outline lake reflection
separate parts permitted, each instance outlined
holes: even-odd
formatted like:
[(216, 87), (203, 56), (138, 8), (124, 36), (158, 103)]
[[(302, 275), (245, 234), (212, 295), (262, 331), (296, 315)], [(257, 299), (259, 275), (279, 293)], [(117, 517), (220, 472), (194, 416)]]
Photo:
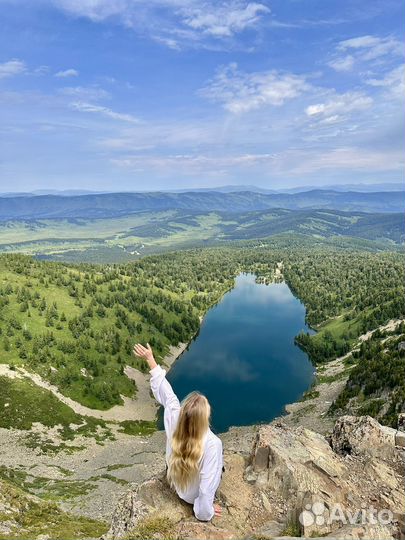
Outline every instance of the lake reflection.
[(212, 406), (212, 427), (217, 431), (226, 431), (231, 425), (245, 425), (269, 421), (283, 413), (285, 405), (298, 399), (311, 384), (314, 369), (306, 354), (294, 344), (294, 338), (301, 330), (310, 331), (305, 323), (305, 307), (292, 293), (285, 283), (265, 285), (255, 283), (255, 275), (243, 274), (237, 277), (234, 288), (224, 296), (222, 300), (207, 313), (198, 335), (191, 343), (189, 347), (175, 363), (168, 374), (168, 378), (180, 399), (193, 390), (198, 390), (207, 396)]

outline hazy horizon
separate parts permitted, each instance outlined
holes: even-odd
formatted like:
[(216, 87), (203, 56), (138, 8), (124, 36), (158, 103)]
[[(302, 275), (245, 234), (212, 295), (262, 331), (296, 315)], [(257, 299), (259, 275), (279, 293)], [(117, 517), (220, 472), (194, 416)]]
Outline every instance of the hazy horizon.
[[(198, 188), (170, 189), (150, 189), (128, 190), (113, 189), (109, 190), (96, 190), (76, 189), (72, 188), (62, 189), (45, 188), (36, 190), (26, 191), (4, 191), (0, 190), (0, 196), (5, 195), (31, 194), (35, 195), (58, 194), (74, 195), (89, 194), (139, 193), (145, 193), (162, 192), (173, 193), (199, 191), (256, 191), (266, 191), (266, 188), (260, 187), (252, 184), (248, 185), (242, 184), (228, 184), (208, 187), (202, 186)], [(335, 184), (325, 184), (321, 186), (313, 186), (309, 185), (303, 186), (293, 186), (289, 188), (274, 188), (274, 190), (267, 189), (268, 191), (281, 192), (303, 191), (318, 190), (337, 190), (366, 192), (369, 191), (405, 191), (405, 184), (402, 182), (395, 182), (383, 183), (376, 182), (372, 183), (346, 184), (337, 185)]]

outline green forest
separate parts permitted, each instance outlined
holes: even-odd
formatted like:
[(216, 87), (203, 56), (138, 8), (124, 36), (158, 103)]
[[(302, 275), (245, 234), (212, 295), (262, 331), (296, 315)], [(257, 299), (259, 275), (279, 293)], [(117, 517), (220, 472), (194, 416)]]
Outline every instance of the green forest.
[[(0, 255), (0, 352), (1, 362), (11, 364), (12, 369), (22, 365), (58, 387), (63, 394), (89, 407), (105, 409), (122, 402), (121, 396), (136, 395), (135, 383), (125, 376), (124, 367), (128, 364), (145, 371), (145, 365), (130, 354), (134, 340), (151, 343), (161, 362), (171, 345), (189, 341), (197, 331), (204, 313), (232, 287), (235, 276), (242, 272), (253, 272), (263, 281), (272, 281), (277, 263), (282, 262), (284, 278), (294, 293), (306, 306), (308, 324), (317, 331), (315, 335), (299, 334), (295, 340), (309, 355), (314, 364), (322, 363), (348, 353), (360, 335), (393, 319), (404, 317), (405, 257), (402, 253), (366, 249), (343, 242), (338, 244), (296, 240), (287, 237), (265, 241), (235, 244), (225, 248), (201, 248), (150, 256), (131, 263), (98, 265), (86, 264), (70, 264), (39, 261), (27, 256), (15, 254)], [(396, 362), (391, 369), (394, 379), (403, 375), (402, 362)], [(367, 369), (362, 378), (372, 377)]]

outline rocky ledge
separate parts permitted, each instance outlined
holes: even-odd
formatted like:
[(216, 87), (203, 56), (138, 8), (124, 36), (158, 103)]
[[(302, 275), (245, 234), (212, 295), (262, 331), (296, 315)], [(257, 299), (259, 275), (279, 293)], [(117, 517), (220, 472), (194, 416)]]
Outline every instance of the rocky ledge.
[(156, 477), (131, 488), (118, 503), (106, 539), (136, 538), (217, 539), (256, 538), (264, 539), (291, 536), (384, 539), (403, 537), (405, 504), (404, 481), (404, 451), (402, 434), (393, 429), (382, 426), (372, 418), (344, 416), (338, 419), (329, 439), (302, 427), (289, 427), (281, 421), (253, 428), (236, 428), (224, 435), (224, 456), (226, 468), (218, 494), (218, 501), (223, 505), (223, 515), (209, 523), (198, 522), (192, 515), (192, 508), (179, 500), (166, 483), (163, 471)]

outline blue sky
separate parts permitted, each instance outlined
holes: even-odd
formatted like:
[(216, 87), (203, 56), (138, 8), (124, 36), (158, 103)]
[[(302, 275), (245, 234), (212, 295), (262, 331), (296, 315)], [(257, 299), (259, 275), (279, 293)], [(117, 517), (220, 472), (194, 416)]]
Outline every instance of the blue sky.
[(270, 0), (266, 2), (174, 0), (0, 0), (1, 33), (0, 38), (0, 192), (42, 189), (142, 190), (245, 184), (275, 188), (308, 185), (403, 181), (404, 168), (404, 35), (403, 20), (405, 4), (403, 0)]

